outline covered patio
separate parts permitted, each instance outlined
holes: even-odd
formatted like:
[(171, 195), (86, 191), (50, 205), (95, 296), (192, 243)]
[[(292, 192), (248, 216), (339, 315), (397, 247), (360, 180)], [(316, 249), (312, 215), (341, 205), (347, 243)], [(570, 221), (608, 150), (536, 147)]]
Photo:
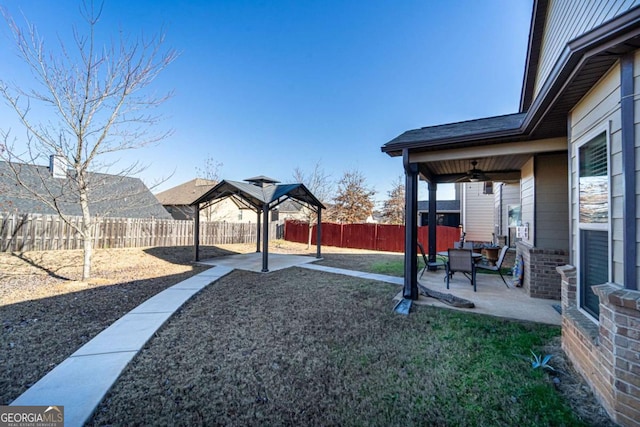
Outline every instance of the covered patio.
[[(405, 233), (405, 274), (404, 297), (413, 300), (418, 299), (417, 274), (417, 227), (418, 181), (423, 180), (428, 184), (429, 214), (429, 239), (427, 251), (430, 264), (436, 261), (436, 250), (435, 215), (438, 184), (488, 182), (519, 183), (523, 225), (526, 229), (526, 237), (517, 245), (517, 254), (525, 260), (525, 269), (533, 269), (538, 261), (531, 257), (550, 255), (556, 265), (563, 265), (568, 258), (569, 236), (567, 221), (567, 137), (556, 137), (554, 128), (548, 128), (543, 132), (523, 132), (526, 125), (526, 113), (512, 114), (409, 130), (382, 146), (382, 151), (393, 157), (402, 157), (405, 175)], [(556, 272), (549, 273), (551, 277), (525, 270), (525, 288), (530, 296), (559, 299), (559, 279)], [(547, 283), (552, 283), (557, 290), (547, 292)]]

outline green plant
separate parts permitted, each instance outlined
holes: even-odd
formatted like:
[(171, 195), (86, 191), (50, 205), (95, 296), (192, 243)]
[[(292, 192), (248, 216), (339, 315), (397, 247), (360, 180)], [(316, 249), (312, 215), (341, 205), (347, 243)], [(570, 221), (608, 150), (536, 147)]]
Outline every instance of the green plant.
[(539, 368), (551, 370), (551, 371), (555, 371), (555, 368), (548, 364), (549, 361), (552, 357), (552, 355), (547, 355), (543, 357), (541, 356), (543, 355), (536, 355), (531, 349), (531, 353), (533, 356), (531, 360), (532, 368), (535, 369)]

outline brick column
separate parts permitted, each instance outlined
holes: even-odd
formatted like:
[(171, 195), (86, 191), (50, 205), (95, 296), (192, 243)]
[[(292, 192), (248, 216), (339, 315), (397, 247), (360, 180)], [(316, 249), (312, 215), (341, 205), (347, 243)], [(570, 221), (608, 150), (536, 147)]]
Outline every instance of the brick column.
[(523, 287), (525, 291), (530, 297), (539, 298), (561, 300), (561, 287), (559, 286), (557, 266), (566, 265), (569, 259), (568, 251), (557, 249), (542, 249), (533, 247), (518, 241), (517, 246), (518, 255), (522, 256), (524, 264), (524, 276)]
[(556, 267), (557, 272), (561, 275), (561, 301), (562, 311), (565, 312), (570, 307), (576, 307), (577, 287), (576, 288), (577, 279), (576, 268), (571, 265), (566, 265), (562, 266)]
[(612, 369), (612, 389), (614, 412), (614, 421), (624, 426), (640, 426), (640, 291), (627, 290), (611, 284), (606, 284), (591, 287), (600, 299), (600, 326), (599, 335), (603, 358)]

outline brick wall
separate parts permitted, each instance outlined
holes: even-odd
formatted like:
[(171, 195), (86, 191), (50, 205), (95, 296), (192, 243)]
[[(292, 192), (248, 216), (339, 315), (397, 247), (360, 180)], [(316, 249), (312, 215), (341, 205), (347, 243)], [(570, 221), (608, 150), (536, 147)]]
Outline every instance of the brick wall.
[(621, 289), (618, 285), (606, 284), (593, 287), (600, 300), (600, 318), (597, 324), (577, 309), (576, 301), (576, 268), (568, 265), (556, 268), (561, 277), (563, 322), (562, 327), (562, 346), (576, 368), (586, 380), (605, 409), (614, 421), (624, 426), (640, 427), (640, 292)]
[(524, 263), (524, 274), (523, 287), (530, 297), (560, 300), (561, 296), (560, 276), (556, 269), (559, 266), (566, 265), (569, 259), (568, 251), (551, 249), (541, 249), (533, 247), (521, 242), (517, 242), (517, 256), (522, 255)]

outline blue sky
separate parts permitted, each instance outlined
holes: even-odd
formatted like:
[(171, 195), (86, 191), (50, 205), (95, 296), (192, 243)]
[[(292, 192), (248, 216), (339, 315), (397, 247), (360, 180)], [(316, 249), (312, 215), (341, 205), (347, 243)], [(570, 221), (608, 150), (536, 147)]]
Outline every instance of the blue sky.
[[(117, 37), (119, 28), (131, 36), (150, 35), (164, 30), (167, 48), (179, 50), (180, 56), (152, 85), (159, 93), (173, 91), (175, 95), (159, 109), (166, 118), (161, 125), (174, 130), (173, 135), (154, 147), (119, 153), (124, 165), (138, 160), (150, 165), (140, 176), (148, 185), (173, 172), (173, 176), (153, 191), (160, 191), (194, 178), (208, 156), (222, 163), (221, 179), (239, 180), (260, 174), (291, 183), (295, 166), (310, 172), (318, 161), (336, 181), (348, 170), (360, 170), (382, 201), (402, 172), (401, 158), (389, 158), (379, 147), (404, 131), (425, 126), (517, 112), (522, 82), (532, 0), (404, 0), (230, 1), (106, 0), (102, 20), (97, 29), (101, 38)], [(0, 0), (0, 4), (18, 19), (22, 13), (37, 27), (51, 50), (58, 51), (58, 39), (69, 41), (72, 24), (80, 24), (77, 0)], [(29, 86), (29, 74), (17, 57), (5, 27), (0, 32), (0, 72), (3, 78)], [(0, 106), (0, 128), (12, 127), (14, 135), (22, 135), (7, 107)]]

